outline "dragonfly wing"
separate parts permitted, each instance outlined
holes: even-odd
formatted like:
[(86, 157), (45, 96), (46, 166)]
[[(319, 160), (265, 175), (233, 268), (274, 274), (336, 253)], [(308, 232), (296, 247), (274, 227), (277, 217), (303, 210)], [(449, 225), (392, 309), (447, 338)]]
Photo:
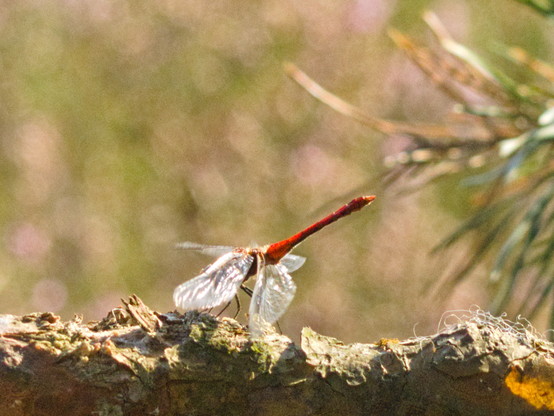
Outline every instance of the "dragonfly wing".
[(291, 277), (287, 272), (286, 267), (280, 264), (275, 265), (268, 265), (260, 268), (251, 301), (249, 313), (250, 317), (250, 331), (254, 337), (261, 335), (263, 329), (278, 320), (284, 313), (290, 304), (296, 292), (296, 286)]
[(176, 306), (187, 310), (211, 308), (229, 301), (234, 297), (250, 268), (255, 257), (245, 252), (235, 252), (233, 251), (222, 256), (209, 266), (198, 276), (180, 285), (175, 289), (173, 297)]
[(179, 249), (190, 250), (198, 251), (204, 254), (215, 257), (219, 257), (225, 254), (232, 252), (234, 249), (234, 247), (229, 246), (207, 245), (186, 241), (188, 242), (184, 242), (178, 243), (174, 246)]
[(297, 270), (305, 263), (306, 259), (305, 257), (299, 256), (292, 254), (288, 254), (280, 260), (279, 264), (284, 265), (288, 273), (291, 273)]

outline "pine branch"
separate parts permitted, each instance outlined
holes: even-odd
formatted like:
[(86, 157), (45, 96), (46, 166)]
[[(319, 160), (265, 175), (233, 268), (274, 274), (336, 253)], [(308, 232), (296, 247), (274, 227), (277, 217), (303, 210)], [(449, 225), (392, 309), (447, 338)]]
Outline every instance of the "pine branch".
[[(526, 70), (530, 78), (551, 81), (543, 86), (519, 82), (492, 66), (474, 52), (454, 39), (435, 14), (428, 12), (423, 17), (438, 42), (438, 48), (426, 47), (407, 35), (394, 30), (389, 31), (391, 38), (443, 93), (455, 101), (450, 118), (442, 123), (399, 122), (377, 118), (329, 92), (292, 64), (285, 64), (286, 73), (310, 94), (336, 111), (388, 136), (401, 135), (412, 140), (406, 149), (383, 160), (389, 172), (390, 183), (401, 177), (413, 177), (417, 174), (420, 187), (452, 174), (465, 177), (459, 185), (474, 190), (472, 216), (436, 247), (442, 250), (468, 237), (475, 241), (474, 248), (466, 258), (454, 265), (455, 270), (443, 279), (442, 295), (466, 277), (479, 265), (488, 260), (494, 262), (489, 274), (489, 284), (492, 294), (491, 308), (495, 313), (521, 311), (531, 318), (546, 308), (550, 309), (550, 328), (554, 327), (554, 266), (552, 262), (554, 215), (554, 110), (550, 102), (553, 96), (551, 82), (554, 72), (552, 66), (516, 48), (496, 47), (497, 51)], [(529, 296), (518, 297), (514, 294), (524, 286)]]

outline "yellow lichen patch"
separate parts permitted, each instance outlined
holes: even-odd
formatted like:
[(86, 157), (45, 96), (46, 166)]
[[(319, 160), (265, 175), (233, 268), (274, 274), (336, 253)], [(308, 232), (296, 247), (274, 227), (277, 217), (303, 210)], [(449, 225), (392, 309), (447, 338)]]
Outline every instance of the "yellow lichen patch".
[(512, 369), (505, 379), (505, 384), (512, 392), (514, 394), (524, 399), (533, 406), (538, 409), (543, 409), (554, 410), (554, 385), (552, 381), (539, 378), (522, 375), (517, 369), (513, 368)]
[(389, 344), (397, 344), (400, 342), (399, 339), (395, 338), (390, 338), (392, 339), (386, 338), (382, 338), (375, 344), (379, 347), (383, 348), (388, 347)]

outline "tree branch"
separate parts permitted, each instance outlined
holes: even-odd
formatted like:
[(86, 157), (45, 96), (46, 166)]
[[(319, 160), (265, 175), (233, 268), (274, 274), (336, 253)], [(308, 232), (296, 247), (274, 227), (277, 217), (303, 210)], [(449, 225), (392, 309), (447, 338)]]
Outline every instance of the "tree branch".
[(150, 310), (133, 295), (123, 308), (114, 309), (102, 322), (83, 325), (78, 318), (65, 323), (51, 313), (38, 313), (22, 316), (0, 315), (0, 414), (5, 415), (267, 415), (347, 414), (352, 415), (509, 415), (546, 414), (554, 409), (554, 345), (520, 330), (499, 324), (499, 319), (461, 322), (433, 336), (407, 340), (382, 340), (376, 344), (345, 344), (304, 328), (300, 347), (294, 344), (286, 337), (272, 332), (259, 340), (249, 340), (247, 330), (233, 319), (218, 319), (208, 314), (195, 312), (158, 314)]

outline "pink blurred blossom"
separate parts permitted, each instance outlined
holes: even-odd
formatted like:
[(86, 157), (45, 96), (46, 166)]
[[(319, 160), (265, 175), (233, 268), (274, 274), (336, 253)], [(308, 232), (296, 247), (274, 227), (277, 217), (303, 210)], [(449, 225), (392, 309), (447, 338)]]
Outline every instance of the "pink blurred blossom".
[(395, 5), (396, 1), (386, 0), (358, 0), (352, 3), (351, 7), (347, 12), (347, 16), (346, 18), (348, 26), (355, 32), (370, 33), (375, 33), (381, 31), (386, 25)]
[(33, 307), (40, 311), (56, 312), (60, 310), (65, 306), (68, 296), (68, 291), (66, 285), (61, 281), (57, 279), (42, 279), (36, 283), (33, 289), (31, 301)]
[(41, 229), (30, 223), (21, 223), (14, 227), (8, 237), (8, 249), (17, 257), (25, 261), (35, 263), (41, 261), (42, 259), (49, 249), (51, 245), (50, 239)]

